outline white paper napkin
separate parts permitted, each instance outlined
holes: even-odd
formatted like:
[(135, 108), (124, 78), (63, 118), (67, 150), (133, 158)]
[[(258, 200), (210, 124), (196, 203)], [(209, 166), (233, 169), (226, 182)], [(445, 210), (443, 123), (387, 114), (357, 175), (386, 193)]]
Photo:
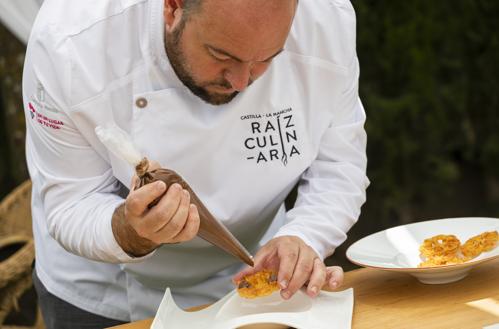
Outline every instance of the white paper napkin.
[(253, 299), (245, 299), (240, 297), (235, 289), (231, 292), (214, 304), (205, 309), (195, 312), (185, 312), (176, 305), (169, 289), (167, 289), (151, 327), (153, 329), (232, 329), (247, 325), (268, 323), (279, 324), (300, 329), (351, 329), (353, 306), (353, 288), (339, 292), (327, 292), (323, 291), (315, 298), (311, 298), (300, 290), (289, 300), (283, 300), (277, 291), (270, 296)]

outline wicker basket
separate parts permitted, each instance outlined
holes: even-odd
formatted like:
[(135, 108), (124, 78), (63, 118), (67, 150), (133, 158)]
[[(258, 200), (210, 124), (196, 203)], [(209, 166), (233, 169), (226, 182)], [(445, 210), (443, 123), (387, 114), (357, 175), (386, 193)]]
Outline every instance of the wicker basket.
[[(6, 259), (0, 262), (0, 328), (20, 329), (29, 327), (16, 327), (12, 326), (8, 327), (3, 325), (5, 319), (9, 312), (18, 307), (18, 298), (32, 286), (31, 272), (32, 274), (32, 264), (35, 256), (33, 239), (32, 234), (31, 209), (31, 181), (26, 181), (14, 190), (0, 202), (0, 250), (14, 245), (20, 247)], [(37, 318), (35, 326), (30, 328), (44, 328), (42, 319), (39, 310), (37, 310)]]
[(5, 236), (20, 235), (28, 236), (32, 237), (31, 210), (31, 181), (26, 181), (16, 188), (3, 199), (0, 203), (0, 238)]

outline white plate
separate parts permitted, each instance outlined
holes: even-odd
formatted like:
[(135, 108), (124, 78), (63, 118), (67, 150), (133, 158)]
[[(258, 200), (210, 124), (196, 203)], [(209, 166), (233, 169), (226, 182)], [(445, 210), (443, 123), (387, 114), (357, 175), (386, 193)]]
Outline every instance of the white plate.
[(439, 284), (457, 281), (465, 277), (472, 268), (486, 261), (499, 257), (499, 246), (467, 262), (459, 264), (420, 268), (416, 267), (421, 262), (419, 247), (425, 239), (440, 234), (454, 234), (463, 243), (469, 238), (487, 231), (499, 231), (499, 219), (495, 218), (465, 217), (467, 218), (452, 218), (420, 222), (391, 228), (365, 237), (351, 245), (346, 252), (347, 258), (353, 263), (364, 267), (368, 267), (391, 271), (405, 272), (416, 277), (419, 281), (429, 284)]
[(288, 300), (283, 300), (277, 291), (269, 296), (253, 299), (245, 299), (240, 297), (235, 290), (232, 291), (213, 305), (196, 312), (185, 312), (175, 304), (169, 289), (167, 289), (150, 329), (232, 329), (236, 328), (255, 329), (281, 329), (291, 327), (299, 329), (350, 329), (353, 309), (353, 288), (339, 292), (331, 292), (321, 291), (317, 297), (311, 298), (300, 290)]

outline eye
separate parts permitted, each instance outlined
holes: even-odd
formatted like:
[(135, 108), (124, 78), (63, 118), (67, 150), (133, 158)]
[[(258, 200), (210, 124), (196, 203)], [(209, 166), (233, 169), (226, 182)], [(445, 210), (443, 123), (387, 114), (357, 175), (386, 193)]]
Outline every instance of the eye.
[(220, 53), (212, 49), (208, 48), (208, 51), (212, 57), (219, 61), (226, 61), (232, 58), (228, 56)]

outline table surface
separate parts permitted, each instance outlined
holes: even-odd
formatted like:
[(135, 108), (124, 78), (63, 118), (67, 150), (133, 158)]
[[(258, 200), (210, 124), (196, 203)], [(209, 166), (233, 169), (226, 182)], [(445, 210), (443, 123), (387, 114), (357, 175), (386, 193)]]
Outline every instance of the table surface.
[[(353, 329), (374, 328), (423, 328), (428, 329), (461, 328), (482, 328), (488, 325), (499, 323), (499, 257), (473, 268), (467, 277), (455, 283), (439, 285), (427, 285), (421, 283), (411, 276), (407, 274), (367, 268), (346, 272), (344, 284), (340, 290), (354, 287), (355, 302), (353, 317)], [(152, 319), (149, 319), (119, 326), (112, 329), (143, 329), (151, 327)], [(199, 310), (202, 306), (191, 310)]]

